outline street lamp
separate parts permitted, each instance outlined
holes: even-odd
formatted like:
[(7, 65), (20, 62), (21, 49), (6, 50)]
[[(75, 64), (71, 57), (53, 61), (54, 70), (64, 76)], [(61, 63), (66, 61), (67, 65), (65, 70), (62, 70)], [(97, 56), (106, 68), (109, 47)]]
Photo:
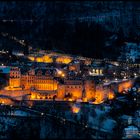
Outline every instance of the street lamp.
[(43, 111), (41, 114), (42, 115), (44, 115)]
[(62, 77), (65, 77), (65, 74), (62, 74)]
[(58, 74), (61, 75), (62, 73), (62, 71), (58, 71)]
[(126, 76), (124, 76), (124, 79), (126, 79)]
[(135, 101), (138, 99), (134, 98), (134, 102)]
[(116, 81), (119, 79), (115, 78)]
[(116, 75), (115, 71), (113, 74), (114, 75)]
[(134, 74), (135, 78), (137, 75), (135, 72)]

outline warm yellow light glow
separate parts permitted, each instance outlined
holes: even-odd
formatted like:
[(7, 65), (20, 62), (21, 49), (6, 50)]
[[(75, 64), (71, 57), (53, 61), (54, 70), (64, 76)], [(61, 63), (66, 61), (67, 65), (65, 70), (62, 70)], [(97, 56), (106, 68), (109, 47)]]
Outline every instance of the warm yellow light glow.
[(98, 89), (97, 91), (96, 89), (95, 98), (96, 99), (94, 103), (97, 103), (98, 104), (103, 102), (104, 100), (104, 94), (105, 96), (103, 89)]
[(14, 103), (9, 99), (8, 98), (2, 99), (0, 97), (0, 103), (3, 104), (8, 105), (12, 105)]
[(87, 102), (87, 98), (83, 98), (83, 102)]
[(28, 57), (29, 60), (34, 61), (35, 59), (35, 57), (30, 57), (32, 56)]
[(99, 70), (97, 68), (96, 73), (99, 74)]
[(3, 104), (6, 102), (2, 101), (2, 105)]
[(56, 60), (57, 63), (61, 63), (66, 64), (70, 63), (72, 60), (72, 58), (68, 57), (58, 57)]
[(103, 70), (100, 70), (100, 74), (103, 74)]
[(42, 57), (43, 61), (43, 62), (48, 63), (52, 63), (53, 61), (53, 59), (49, 56), (46, 55)]
[(61, 75), (62, 73), (62, 71), (58, 71), (58, 74)]
[(42, 99), (45, 99), (45, 96), (43, 96)]
[(109, 92), (108, 97), (109, 101), (110, 100), (114, 99), (115, 96), (113, 92)]
[(73, 101), (70, 97), (68, 100), (69, 101)]
[(41, 96), (37, 95), (37, 99), (40, 99), (40, 97)]
[(94, 101), (93, 104), (100, 104), (104, 102), (105, 101)]
[(36, 97), (33, 93), (31, 96), (31, 99), (35, 99)]
[(62, 74), (62, 77), (65, 77), (65, 74)]
[(132, 81), (129, 81), (121, 83), (118, 85), (118, 90), (120, 93), (124, 91), (125, 90), (127, 90), (132, 87)]
[[(52, 57), (48, 55), (43, 55), (45, 56), (36, 57), (36, 58), (33, 56), (29, 56), (28, 59), (30, 59), (32, 61), (41, 62), (48, 63), (52, 63), (53, 62), (53, 58)], [(67, 56), (66, 57), (60, 56), (56, 59), (57, 64), (58, 63), (61, 63), (66, 64), (70, 63), (72, 60), (72, 58)]]
[(43, 62), (43, 59), (41, 57), (37, 57), (36, 60), (38, 62)]
[(74, 113), (78, 113), (80, 110), (80, 108), (75, 106), (72, 106), (72, 112)]

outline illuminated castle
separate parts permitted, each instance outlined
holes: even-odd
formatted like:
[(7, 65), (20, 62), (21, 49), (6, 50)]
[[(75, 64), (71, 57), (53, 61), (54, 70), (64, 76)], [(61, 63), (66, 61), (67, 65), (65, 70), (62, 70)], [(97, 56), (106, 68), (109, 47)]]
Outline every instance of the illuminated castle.
[(45, 68), (37, 68), (24, 71), (19, 69), (18, 67), (13, 67), (15, 68), (11, 68), (10, 72), (9, 85), (8, 90), (27, 90), (24, 92), (30, 91), (31, 95), (31, 99), (53, 99), (54, 95), (55, 97), (56, 95), (57, 99), (72, 100), (82, 99), (83, 101), (87, 101), (91, 100), (96, 99), (96, 103), (100, 103), (101, 102), (107, 98), (111, 99), (115, 97), (111, 91), (112, 90), (106, 90), (101, 86), (102, 87), (98, 89), (98, 87), (95, 83), (94, 79), (89, 78), (91, 77), (84, 79), (80, 78), (79, 80), (78, 78), (70, 79), (64, 78), (62, 81), (56, 80), (54, 78), (55, 71), (53, 69)]
[[(53, 72), (55, 71), (48, 69), (41, 69), (39, 68), (31, 69), (25, 72), (16, 67), (12, 68), (11, 68), (10, 72), (9, 85), (9, 89), (14, 90), (12, 89), (28, 90), (32, 89), (38, 91), (50, 91), (46, 93), (57, 93), (57, 97), (60, 99), (61, 99), (65, 98), (66, 94), (70, 93), (74, 99), (81, 99), (84, 97), (83, 94), (83, 90), (85, 90), (85, 96), (88, 100), (89, 99), (94, 97), (94, 92), (95, 86), (92, 81), (88, 80), (84, 81), (84, 84), (82, 80), (78, 80), (74, 79), (68, 80), (65, 79), (63, 84), (60, 83), (53, 78)], [(36, 92), (35, 95), (37, 94)], [(40, 94), (39, 96), (41, 96)]]
[(81, 99), (86, 98), (88, 100), (94, 97), (95, 95), (94, 96), (95, 92), (95, 85), (93, 81), (91, 80), (84, 80), (86, 81), (81, 80), (77, 80), (73, 79), (74, 80), (64, 80), (64, 84), (59, 84), (57, 94), (58, 92), (57, 97), (61, 99), (65, 98), (66, 95), (69, 94), (71, 95), (73, 99)]
[(58, 81), (57, 83), (57, 81), (53, 79), (52, 72), (48, 69), (40, 69), (38, 68), (34, 69), (30, 69), (29, 71), (22, 73), (21, 74), (21, 70), (18, 68), (11, 68), (10, 72), (9, 87), (13, 88), (20, 87), (23, 89), (29, 89), (44, 90), (53, 91), (57, 90)]

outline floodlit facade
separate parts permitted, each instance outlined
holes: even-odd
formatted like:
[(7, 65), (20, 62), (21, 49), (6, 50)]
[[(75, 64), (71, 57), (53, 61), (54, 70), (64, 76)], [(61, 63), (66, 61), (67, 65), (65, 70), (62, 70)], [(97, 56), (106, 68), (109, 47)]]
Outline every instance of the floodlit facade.
[(64, 98), (67, 93), (68, 95), (68, 93), (72, 95), (73, 98), (77, 99), (78, 98), (82, 98), (83, 84), (84, 83), (80, 80), (66, 80), (65, 79), (64, 84), (60, 84), (58, 87), (58, 95), (57, 93), (58, 98), (63, 99)]
[(66, 80), (65, 79), (64, 84), (59, 84), (58, 88), (58, 92), (57, 97), (61, 99), (63, 99), (68, 93), (71, 94), (73, 99), (81, 99), (86, 98), (86, 100), (88, 100), (94, 98), (95, 94), (95, 86), (94, 81), (90, 80), (84, 80), (86, 81), (78, 80)]
[[(111, 90), (105, 89), (101, 86), (101, 88), (99, 85), (95, 85), (95, 83), (94, 79), (89, 78), (85, 79), (68, 79), (65, 77), (61, 76), (61, 77), (63, 80), (63, 82), (61, 82), (56, 78), (55, 80), (54, 76), (55, 72), (53, 69), (45, 68), (31, 68), (30, 70), (26, 70), (24, 71), (16, 67), (12, 67), (10, 71), (9, 86), (5, 89), (12, 90), (29, 90), (32, 95), (31, 96), (32, 99), (45, 99), (50, 98), (52, 99), (54, 95), (59, 99), (73, 100), (82, 99), (84, 102), (96, 100), (96, 103), (100, 103), (107, 99), (112, 99), (114, 98), (114, 94)], [(57, 73), (61, 72), (61, 74), (63, 74), (62, 70)]]
[(20, 77), (21, 79), (21, 73), (19, 68), (17, 67), (12, 67), (10, 70), (10, 74), (9, 85), (11, 88), (20, 87), (21, 83)]
[[(46, 55), (43, 55), (39, 56), (28, 56), (28, 58), (29, 60), (37, 62), (50, 63), (54, 62), (54, 57), (55, 56)], [(55, 60), (57, 63), (61, 63), (66, 64), (70, 63), (73, 59), (72, 57), (66, 56), (57, 56), (57, 58)]]
[(13, 88), (18, 87), (20, 87), (24, 89), (29, 89), (44, 90), (48, 90), (50, 91), (57, 90), (57, 86), (58, 82), (55, 80), (53, 78), (50, 71), (45, 69), (32, 69), (23, 74), (21, 73), (20, 69), (16, 68), (12, 68), (10, 72), (9, 87)]

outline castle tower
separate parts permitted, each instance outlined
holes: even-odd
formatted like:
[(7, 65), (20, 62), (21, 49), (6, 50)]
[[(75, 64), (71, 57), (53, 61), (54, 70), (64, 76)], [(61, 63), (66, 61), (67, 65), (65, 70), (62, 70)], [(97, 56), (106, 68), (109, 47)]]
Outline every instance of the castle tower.
[(86, 80), (84, 83), (85, 92), (85, 96), (87, 99), (88, 100), (94, 98), (95, 94), (95, 84), (93, 80)]
[(11, 68), (10, 69), (10, 73), (9, 86), (13, 88), (16, 87), (20, 87), (21, 81), (20, 83), (21, 77), (21, 73), (19, 68), (17, 67), (13, 67)]
[(86, 101), (86, 97), (85, 86), (84, 84), (86, 83), (83, 81), (83, 85), (82, 96), (83, 101)]

